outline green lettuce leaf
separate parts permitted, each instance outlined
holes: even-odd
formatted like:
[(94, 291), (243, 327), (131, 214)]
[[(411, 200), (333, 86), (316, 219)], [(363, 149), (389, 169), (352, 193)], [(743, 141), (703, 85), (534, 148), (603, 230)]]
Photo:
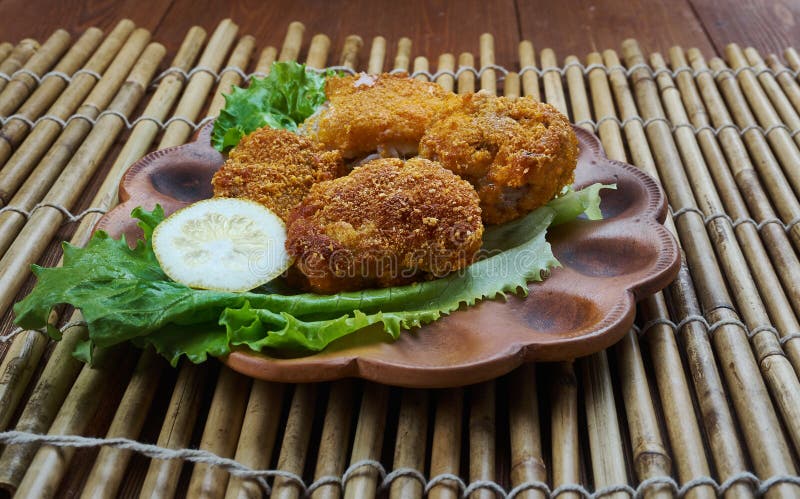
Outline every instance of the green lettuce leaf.
[(268, 125), (273, 128), (296, 131), (299, 124), (316, 112), (326, 99), (324, 89), (325, 79), (333, 73), (319, 73), (306, 70), (305, 65), (290, 61), (273, 63), (270, 74), (263, 78), (253, 77), (248, 88), (233, 87), (231, 94), (225, 95), (226, 105), (215, 120), (211, 140), (214, 147), (222, 152), (238, 144), (242, 137), (257, 129)]
[(45, 327), (52, 307), (65, 303), (80, 309), (88, 325), (90, 344), (81, 346), (80, 358), (88, 359), (93, 346), (108, 347), (130, 340), (140, 347), (151, 345), (174, 364), (185, 354), (192, 362), (204, 362), (208, 356), (223, 356), (230, 352), (231, 346), (245, 346), (257, 351), (266, 349), (282, 355), (299, 355), (321, 350), (336, 340), (375, 324), (394, 339), (404, 330), (429, 323), (464, 306), (471, 306), (479, 300), (503, 297), (508, 293), (528, 295), (528, 283), (541, 280), (543, 273), (558, 264), (546, 239), (546, 229), (553, 224), (564, 223), (583, 215), (589, 219), (601, 218), (599, 190), (610, 187), (596, 184), (579, 191), (568, 191), (545, 206), (515, 221), (486, 229), (481, 257), (469, 267), (440, 279), (403, 286), (330, 295), (263, 293), (234, 293), (192, 289), (170, 280), (160, 268), (148, 239), (165, 215), (159, 206), (152, 213), (137, 208), (132, 215), (138, 219), (146, 238), (131, 249), (124, 239), (114, 240), (102, 231), (97, 231), (84, 249), (64, 243), (63, 267), (52, 268), (32, 267), (39, 281), (31, 293), (14, 307), (16, 324), (27, 329)]

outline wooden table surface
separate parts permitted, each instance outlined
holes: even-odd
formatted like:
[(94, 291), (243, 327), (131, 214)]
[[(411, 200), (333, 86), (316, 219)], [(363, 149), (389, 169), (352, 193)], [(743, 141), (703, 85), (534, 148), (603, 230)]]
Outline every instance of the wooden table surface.
[(240, 34), (254, 34), (259, 46), (280, 45), (289, 22), (297, 20), (306, 24), (308, 37), (316, 33), (325, 33), (332, 39), (332, 53), (338, 53), (347, 34), (359, 34), (366, 42), (361, 54), (366, 56), (372, 36), (383, 35), (389, 43), (387, 56), (393, 57), (397, 40), (404, 35), (413, 40), (413, 56), (423, 55), (433, 58), (444, 52), (478, 52), (478, 35), (490, 31), (495, 37), (497, 63), (513, 68), (517, 63), (517, 42), (528, 39), (539, 49), (549, 47), (555, 50), (560, 59), (568, 55), (583, 57), (590, 52), (608, 48), (619, 49), (622, 39), (637, 38), (644, 52), (665, 51), (671, 46), (698, 47), (707, 56), (721, 54), (726, 44), (733, 42), (758, 49), (762, 54), (777, 53), (790, 46), (800, 46), (800, 0), (651, 0), (647, 1), (601, 0), (454, 0), (450, 1), (308, 0), (247, 1), (237, 0), (134, 0), (106, 1), (0, 0), (0, 41), (15, 42), (28, 36), (42, 42), (55, 28), (64, 28), (76, 34), (93, 25), (106, 30), (125, 17), (152, 31), (155, 40), (165, 44), (173, 54), (189, 27), (199, 24), (210, 32), (220, 20), (230, 16), (240, 27)]

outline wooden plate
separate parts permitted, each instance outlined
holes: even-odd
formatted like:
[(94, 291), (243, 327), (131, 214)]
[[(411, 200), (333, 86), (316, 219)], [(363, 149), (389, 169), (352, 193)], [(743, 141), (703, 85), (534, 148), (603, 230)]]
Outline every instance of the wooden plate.
[[(369, 328), (335, 342), (320, 353), (301, 358), (281, 359), (240, 348), (222, 360), (232, 369), (256, 378), (284, 382), (317, 382), (354, 376), (392, 385), (412, 387), (447, 387), (471, 384), (500, 376), (528, 361), (567, 360), (605, 349), (620, 339), (633, 324), (636, 300), (664, 288), (677, 274), (680, 256), (676, 242), (662, 224), (667, 211), (663, 192), (653, 179), (633, 166), (606, 159), (597, 137), (576, 127), (581, 150), (574, 185), (579, 188), (596, 182), (617, 183), (617, 191), (602, 190), (603, 221), (578, 220), (551, 230), (548, 237), (563, 268), (554, 269), (546, 281), (530, 285), (529, 297), (487, 301), (454, 313), (422, 328), (403, 333), (395, 343), (377, 328)], [(159, 202), (168, 214), (189, 203), (212, 196), (211, 177), (223, 162), (223, 157), (209, 145), (210, 126), (206, 126), (194, 143), (153, 152), (132, 166), (120, 182), (120, 205), (102, 218), (97, 225), (115, 237), (126, 234), (131, 242), (142, 234), (128, 214), (139, 205), (151, 209)]]

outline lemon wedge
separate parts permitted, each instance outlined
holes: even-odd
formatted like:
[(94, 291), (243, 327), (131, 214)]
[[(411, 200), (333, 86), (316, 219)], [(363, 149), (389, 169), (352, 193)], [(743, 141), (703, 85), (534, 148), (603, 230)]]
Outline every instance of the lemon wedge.
[(228, 198), (214, 198), (195, 203), (175, 212), (156, 227), (152, 237), (153, 250), (159, 263), (166, 274), (175, 281), (193, 288), (237, 292), (248, 291), (270, 281), (285, 271), (292, 263), (292, 259), (285, 249), (286, 228), (282, 220), (266, 207), (248, 200)]

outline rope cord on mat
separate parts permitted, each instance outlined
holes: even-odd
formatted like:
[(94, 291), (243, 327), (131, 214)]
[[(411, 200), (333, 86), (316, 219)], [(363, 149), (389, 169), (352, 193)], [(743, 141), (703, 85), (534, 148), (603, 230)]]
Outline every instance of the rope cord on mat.
[[(164, 129), (174, 122), (184, 122), (194, 130), (198, 130), (214, 119), (214, 117), (206, 117), (197, 122), (181, 116), (174, 116), (164, 121), (148, 116), (140, 116), (132, 121), (124, 114), (118, 111), (106, 110), (95, 117), (78, 113), (72, 115), (65, 120), (58, 116), (49, 114), (43, 115), (34, 120), (22, 114), (15, 114), (7, 116), (0, 116), (0, 127), (14, 120), (25, 122), (28, 127), (32, 128), (44, 121), (53, 121), (63, 128), (67, 126), (71, 121), (79, 119), (87, 122), (93, 126), (103, 117), (107, 115), (112, 115), (121, 119), (128, 130), (143, 122), (148, 121), (157, 125), (160, 129)], [(646, 120), (638, 116), (630, 117), (622, 120), (614, 116), (607, 116), (597, 120), (582, 120), (574, 124), (579, 126), (590, 125), (596, 132), (603, 123), (610, 121), (617, 123), (622, 128), (633, 122), (637, 122), (646, 128), (655, 123), (663, 123), (670, 127), (671, 132), (675, 132), (682, 128), (688, 129), (696, 135), (704, 131), (710, 131), (716, 136), (728, 128), (741, 135), (754, 131), (766, 136), (778, 129), (783, 130), (795, 138), (800, 132), (800, 128), (792, 129), (784, 124), (777, 124), (765, 128), (758, 125), (751, 125), (741, 128), (732, 123), (726, 124), (717, 128), (707, 125), (696, 127), (687, 123), (673, 125), (671, 121), (663, 117), (650, 118)]]
[[(539, 68), (535, 66), (524, 66), (517, 72), (520, 76), (531, 71), (541, 76), (553, 72), (564, 76), (570, 68), (577, 68), (586, 75), (595, 70), (601, 70), (608, 74), (619, 71), (630, 77), (634, 72), (644, 69), (654, 78), (662, 74), (667, 74), (674, 78), (687, 71), (695, 78), (702, 74), (709, 74), (716, 78), (723, 74), (729, 74), (736, 77), (744, 71), (751, 71), (757, 77), (763, 74), (769, 74), (776, 78), (784, 73), (796, 79), (800, 76), (800, 70), (792, 70), (786, 67), (776, 71), (766, 67), (756, 70), (749, 66), (736, 69), (726, 68), (719, 70), (713, 70), (708, 68), (696, 70), (688, 66), (682, 66), (672, 70), (665, 68), (653, 70), (651, 66), (645, 63), (636, 64), (628, 68), (620, 65), (608, 66), (601, 64), (593, 64), (585, 65), (576, 60), (559, 67)], [(176, 75), (185, 80), (200, 72), (212, 75), (217, 83), (223, 75), (230, 72), (237, 73), (246, 83), (253, 77), (263, 77), (268, 75), (262, 72), (247, 73), (238, 67), (228, 65), (218, 72), (207, 66), (197, 66), (188, 71), (178, 67), (171, 67), (164, 70), (153, 80), (152, 86), (156, 86), (163, 79), (171, 75)], [(411, 77), (424, 76), (431, 80), (447, 75), (456, 78), (467, 71), (479, 77), (487, 70), (499, 71), (504, 76), (511, 72), (501, 65), (491, 64), (477, 68), (470, 66), (460, 66), (456, 71), (442, 70), (433, 73), (423, 70), (415, 71), (410, 74)], [(85, 69), (78, 70), (71, 76), (59, 71), (51, 71), (40, 76), (34, 72), (23, 68), (11, 74), (0, 72), (0, 79), (9, 81), (23, 75), (29, 76), (39, 84), (44, 80), (51, 77), (57, 77), (69, 83), (80, 74), (88, 74), (99, 80), (101, 76), (99, 73)], [(358, 73), (348, 66), (331, 66), (323, 69), (308, 68), (315, 72), (338, 71), (353, 74)], [(405, 73), (405, 70), (395, 69), (389, 73)]]
[[(0, 343), (8, 342), (12, 340), (17, 336), (26, 332), (35, 332), (46, 335), (48, 331), (44, 328), (36, 329), (26, 329), (17, 327), (5, 335), (0, 335)], [(69, 321), (62, 326), (57, 330), (63, 335), (69, 328), (80, 326), (84, 327), (88, 324), (84, 321)]]
[(38, 203), (30, 210), (26, 210), (22, 208), (11, 205), (0, 208), (0, 214), (7, 212), (13, 212), (22, 216), (26, 219), (30, 218), (38, 210), (45, 207), (53, 208), (62, 213), (64, 217), (64, 224), (77, 222), (81, 220), (86, 216), (94, 213), (105, 214), (108, 210), (100, 208), (88, 208), (77, 214), (73, 214), (69, 209), (61, 205), (52, 203)]
[(461, 497), (465, 498), (477, 490), (488, 490), (505, 499), (512, 499), (529, 490), (538, 490), (553, 498), (567, 492), (574, 492), (587, 499), (595, 499), (614, 493), (623, 492), (635, 499), (640, 499), (653, 488), (669, 487), (680, 499), (696, 487), (711, 486), (718, 495), (723, 495), (733, 486), (741, 483), (749, 484), (760, 497), (772, 487), (779, 484), (791, 484), (800, 486), (800, 476), (778, 475), (762, 480), (750, 472), (740, 472), (719, 483), (712, 477), (698, 477), (680, 485), (670, 476), (651, 477), (641, 482), (635, 488), (627, 484), (608, 486), (592, 492), (578, 484), (563, 485), (553, 489), (542, 481), (528, 481), (517, 486), (508, 492), (496, 482), (485, 480), (474, 481), (468, 484), (455, 474), (441, 474), (427, 480), (421, 472), (412, 468), (399, 468), (388, 473), (379, 461), (366, 459), (351, 464), (341, 477), (324, 476), (307, 485), (299, 474), (281, 470), (259, 470), (251, 468), (233, 459), (223, 457), (203, 449), (171, 449), (124, 438), (95, 438), (72, 435), (46, 435), (20, 431), (0, 432), (0, 443), (8, 445), (31, 444), (43, 444), (59, 447), (81, 448), (98, 447), (110, 447), (133, 451), (150, 458), (171, 460), (178, 459), (222, 468), (233, 476), (256, 481), (269, 494), (272, 490), (266, 479), (279, 477), (289, 481), (302, 489), (305, 497), (324, 486), (344, 487), (350, 479), (367, 468), (380, 477), (380, 489), (385, 490), (398, 478), (409, 478), (417, 480), (423, 487), (426, 495), (434, 486), (449, 483), (457, 487)]

